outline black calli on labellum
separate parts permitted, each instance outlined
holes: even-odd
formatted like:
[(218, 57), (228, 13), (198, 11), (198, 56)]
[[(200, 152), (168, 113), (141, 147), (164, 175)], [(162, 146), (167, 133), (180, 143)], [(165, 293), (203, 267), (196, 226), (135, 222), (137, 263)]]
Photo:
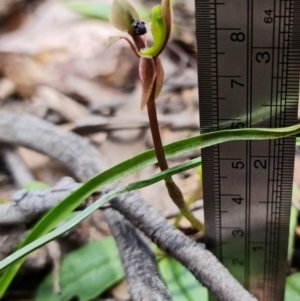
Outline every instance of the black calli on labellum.
[(146, 30), (145, 22), (137, 20), (134, 19), (132, 15), (128, 10), (127, 12), (128, 16), (132, 23), (131, 24), (134, 29), (134, 33), (138, 35), (143, 35), (147, 33), (147, 28)]
[(143, 35), (147, 33), (147, 30), (144, 22), (136, 20), (132, 23), (133, 28), (134, 26), (135, 32), (138, 35)]

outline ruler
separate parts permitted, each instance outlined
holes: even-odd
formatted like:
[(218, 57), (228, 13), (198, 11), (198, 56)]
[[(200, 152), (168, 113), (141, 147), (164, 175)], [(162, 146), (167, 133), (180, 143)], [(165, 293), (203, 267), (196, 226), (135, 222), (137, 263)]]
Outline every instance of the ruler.
[[(198, 56), (198, 73), (200, 108), (200, 121), (202, 133), (228, 128), (266, 127), (271, 128), (288, 126), (297, 123), (300, 61), (300, 0), (196, 0), (196, 32)], [(207, 245), (238, 281), (260, 301), (282, 301), (284, 297), (284, 288), (287, 269), (287, 251), (295, 149), (295, 138), (278, 139), (280, 140), (230, 142), (202, 149), (204, 205)]]

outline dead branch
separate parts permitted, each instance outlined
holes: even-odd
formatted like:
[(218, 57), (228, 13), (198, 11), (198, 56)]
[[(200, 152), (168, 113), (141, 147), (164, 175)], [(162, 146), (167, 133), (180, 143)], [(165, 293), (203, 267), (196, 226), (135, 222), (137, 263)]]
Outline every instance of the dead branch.
[[(33, 176), (18, 154), (15, 152), (13, 148), (5, 148), (4, 151), (4, 158), (8, 169), (12, 175), (13, 178), (17, 187), (21, 187), (26, 185), (34, 180)], [(0, 219), (1, 221), (1, 216)]]
[[(105, 217), (111, 229), (114, 229), (114, 234), (118, 235), (117, 244), (120, 251), (120, 255), (123, 265), (125, 268), (126, 277), (128, 285), (128, 290), (134, 301), (135, 300), (140, 300), (142, 293), (147, 296), (146, 300), (165, 301), (170, 301), (172, 300), (169, 294), (164, 288), (165, 287), (163, 282), (156, 279), (160, 279), (156, 266), (156, 261), (154, 255), (147, 244), (145, 242), (139, 235), (134, 235), (128, 241), (128, 235), (125, 233), (133, 233), (134, 229), (131, 223), (123, 219), (121, 214), (117, 213), (112, 209), (106, 209)], [(126, 257), (131, 256), (135, 259), (132, 266), (127, 266), (133, 261)], [(144, 265), (144, 269), (148, 271), (146, 274), (143, 270), (139, 270), (140, 265)], [(144, 246), (141, 248), (135, 248), (134, 245), (139, 245)], [(123, 249), (129, 250), (126, 253), (122, 252)], [(160, 293), (165, 291), (164, 296)], [(141, 292), (141, 288), (146, 291)], [(116, 220), (116, 216), (118, 216), (118, 220)]]
[(19, 242), (24, 236), (26, 230), (25, 226), (21, 225), (16, 225), (18, 226), (5, 227), (1, 226), (0, 229), (0, 260), (1, 260), (7, 256), (11, 251), (12, 250), (16, 248)]
[(4, 204), (0, 206), (0, 226), (9, 226), (21, 224), (27, 224), (34, 220), (50, 209), (67, 196), (72, 192), (76, 190), (81, 184), (76, 183), (72, 178), (66, 177), (58, 182), (53, 188), (41, 191), (29, 191), (24, 189), (16, 191), (13, 195), (12, 202)]

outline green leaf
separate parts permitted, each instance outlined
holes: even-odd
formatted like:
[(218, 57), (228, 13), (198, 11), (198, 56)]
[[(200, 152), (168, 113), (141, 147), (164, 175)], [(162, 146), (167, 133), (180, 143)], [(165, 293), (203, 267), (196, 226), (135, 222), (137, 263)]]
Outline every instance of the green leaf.
[[(88, 181), (48, 212), (34, 227), (29, 234), (20, 245), (19, 248), (24, 247), (50, 231), (71, 212), (86, 198), (98, 189), (107, 184), (114, 182), (157, 162), (155, 155), (154, 150), (149, 150), (123, 162), (111, 168), (96, 176)], [(228, 141), (241, 140), (259, 140), (280, 138), (296, 134), (300, 132), (300, 125), (295, 125), (290, 127), (275, 129), (248, 129), (226, 130), (219, 131), (196, 136), (172, 143), (164, 147), (164, 150), (167, 158), (171, 158), (188, 152)], [(10, 264), (22, 256), (26, 255), (35, 248), (41, 245), (41, 241), (47, 242), (56, 237), (53, 233), (63, 233), (67, 226), (74, 226), (81, 221), (82, 216), (87, 216), (106, 202), (110, 200), (111, 194), (108, 194), (96, 202), (61, 227), (57, 229), (49, 236), (46, 235), (38, 244), (34, 244), (25, 252), (20, 255), (16, 256), (16, 252), (0, 262), (0, 270), (2, 270)], [(6, 270), (0, 281), (0, 298), (2, 297), (22, 263), (25, 259), (21, 259)], [(158, 180), (162, 180), (161, 176), (165, 177), (169, 175), (173, 172), (178, 173), (182, 171), (181, 167), (177, 169), (171, 169), (159, 174), (156, 178), (131, 184), (136, 186), (123, 187), (113, 193), (117, 195), (129, 189), (137, 189), (145, 186), (139, 187), (140, 183), (148, 185)], [(199, 162), (195, 165), (190, 163), (184, 168), (191, 168), (200, 164)]]
[(159, 261), (159, 266), (160, 272), (172, 297), (172, 301), (208, 301), (208, 290), (200, 284), (190, 272), (178, 262), (174, 259), (169, 257), (165, 257)]
[[(134, 182), (122, 187), (120, 187), (106, 194), (99, 199), (84, 210), (71, 219), (66, 222), (61, 226), (44, 236), (29, 243), (30, 241), (28, 238), (30, 235), (26, 237), (23, 243), (24, 247), (23, 247), (16, 251), (12, 254), (1, 261), (0, 262), (0, 271), (15, 262), (22, 257), (26, 255), (32, 251), (54, 239), (60, 235), (66, 232), (75, 226), (103, 205), (112, 199), (126, 192), (127, 192), (143, 188), (158, 182), (165, 178), (186, 170), (193, 168), (201, 164), (201, 158), (197, 158), (173, 167), (165, 171), (159, 173), (145, 180)], [(10, 274), (10, 267), (4, 272), (4, 278), (6, 273)], [(21, 259), (16, 265), (21, 262)]]
[(111, 4), (107, 3), (93, 2), (88, 1), (82, 2), (75, 1), (77, 2), (69, 2), (65, 3), (65, 6), (69, 9), (85, 17), (89, 18), (93, 18), (103, 20), (108, 20), (111, 7)]
[(299, 287), (300, 279), (300, 273), (296, 273), (292, 275), (287, 277), (285, 289), (285, 294), (284, 301), (299, 301), (300, 299), (300, 285)]
[(117, 247), (113, 238), (111, 237), (107, 237), (98, 241), (89, 243), (65, 256), (61, 264), (59, 280), (61, 291), (60, 295), (53, 292), (52, 284), (53, 272), (45, 278), (38, 288), (36, 294), (35, 301), (65, 301), (70, 300), (75, 297), (77, 297), (79, 301), (88, 301), (98, 296), (117, 283), (124, 278), (124, 274)]
[[(79, 1), (69, 2), (65, 3), (65, 6), (69, 9), (79, 14), (88, 18), (93, 18), (103, 20), (109, 20), (109, 16), (111, 8), (111, 4), (109, 3), (104, 3), (100, 1), (94, 2), (96, 1), (90, 1), (86, 0), (88, 1)], [(142, 20), (150, 20), (150, 11), (144, 6), (140, 5), (136, 5), (136, 9), (138, 13)]]

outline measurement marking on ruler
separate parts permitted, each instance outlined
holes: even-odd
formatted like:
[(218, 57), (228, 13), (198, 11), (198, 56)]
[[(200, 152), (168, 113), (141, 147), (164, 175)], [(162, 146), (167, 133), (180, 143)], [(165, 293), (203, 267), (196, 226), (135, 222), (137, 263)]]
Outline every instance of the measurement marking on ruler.
[(223, 226), (220, 228), (225, 229), (232, 229), (241, 230), (241, 228), (239, 227), (227, 227)]
[(235, 120), (239, 121), (242, 119), (235, 118), (225, 119), (221, 118), (219, 120), (226, 121), (230, 120), (228, 121)]
[[(197, 41), (199, 64), (199, 83), (200, 101), (201, 127), (205, 133), (222, 128), (224, 121), (241, 122), (244, 127), (260, 124), (255, 118), (254, 111), (263, 107), (265, 113), (259, 118), (262, 126), (279, 127), (293, 124), (295, 120), (299, 78), (299, 62), (300, 46), (297, 30), (300, 13), (300, 6), (295, 6), (295, 1), (270, 0), (259, 5), (259, 0), (249, 0), (240, 2), (224, 1), (224, 6), (219, 6), (212, 0), (196, 1), (196, 22), (198, 30)], [(276, 141), (262, 142), (232, 142), (216, 146), (203, 150), (204, 208), (207, 231), (215, 242), (214, 249), (216, 256), (221, 260), (231, 255), (236, 246), (243, 252), (244, 266), (239, 268), (239, 280), (261, 301), (282, 301), (284, 270), (286, 264), (284, 256), (286, 238), (281, 230), (288, 227), (294, 148), (291, 139), (281, 139)], [(236, 233), (234, 241), (222, 226), (232, 220), (238, 220), (243, 233), (243, 238), (238, 238), (241, 232)], [(233, 206), (229, 200), (240, 197), (243, 201)], [(237, 84), (231, 85), (230, 79), (240, 78)], [(235, 116), (246, 116), (245, 120), (236, 120)], [(234, 20), (228, 11), (236, 11)], [(234, 165), (225, 164), (226, 160), (233, 161)], [(230, 271), (232, 267), (227, 262), (226, 266)], [(230, 106), (226, 106), (226, 100), (230, 100)], [(223, 240), (228, 244), (224, 249)], [(254, 255), (260, 251), (264, 254)]]
[(241, 76), (233, 75), (219, 75), (216, 77), (225, 78), (241, 78)]
[(221, 157), (218, 159), (223, 160), (241, 160), (241, 158), (221, 158)]
[(238, 256), (236, 257), (231, 257), (227, 256), (222, 258), (227, 259), (240, 259), (243, 258)]
[(277, 50), (282, 50), (287, 48), (283, 47), (259, 47), (253, 46), (252, 49), (267, 49), (274, 50), (272, 49)]
[(215, 28), (218, 30), (241, 30), (241, 28)]
[(220, 194), (220, 196), (240, 196), (240, 194)]
[[(273, 201), (259, 201), (259, 203), (264, 204), (276, 204), (279, 202)], [(272, 192), (277, 192), (275, 191), (274, 191)]]

